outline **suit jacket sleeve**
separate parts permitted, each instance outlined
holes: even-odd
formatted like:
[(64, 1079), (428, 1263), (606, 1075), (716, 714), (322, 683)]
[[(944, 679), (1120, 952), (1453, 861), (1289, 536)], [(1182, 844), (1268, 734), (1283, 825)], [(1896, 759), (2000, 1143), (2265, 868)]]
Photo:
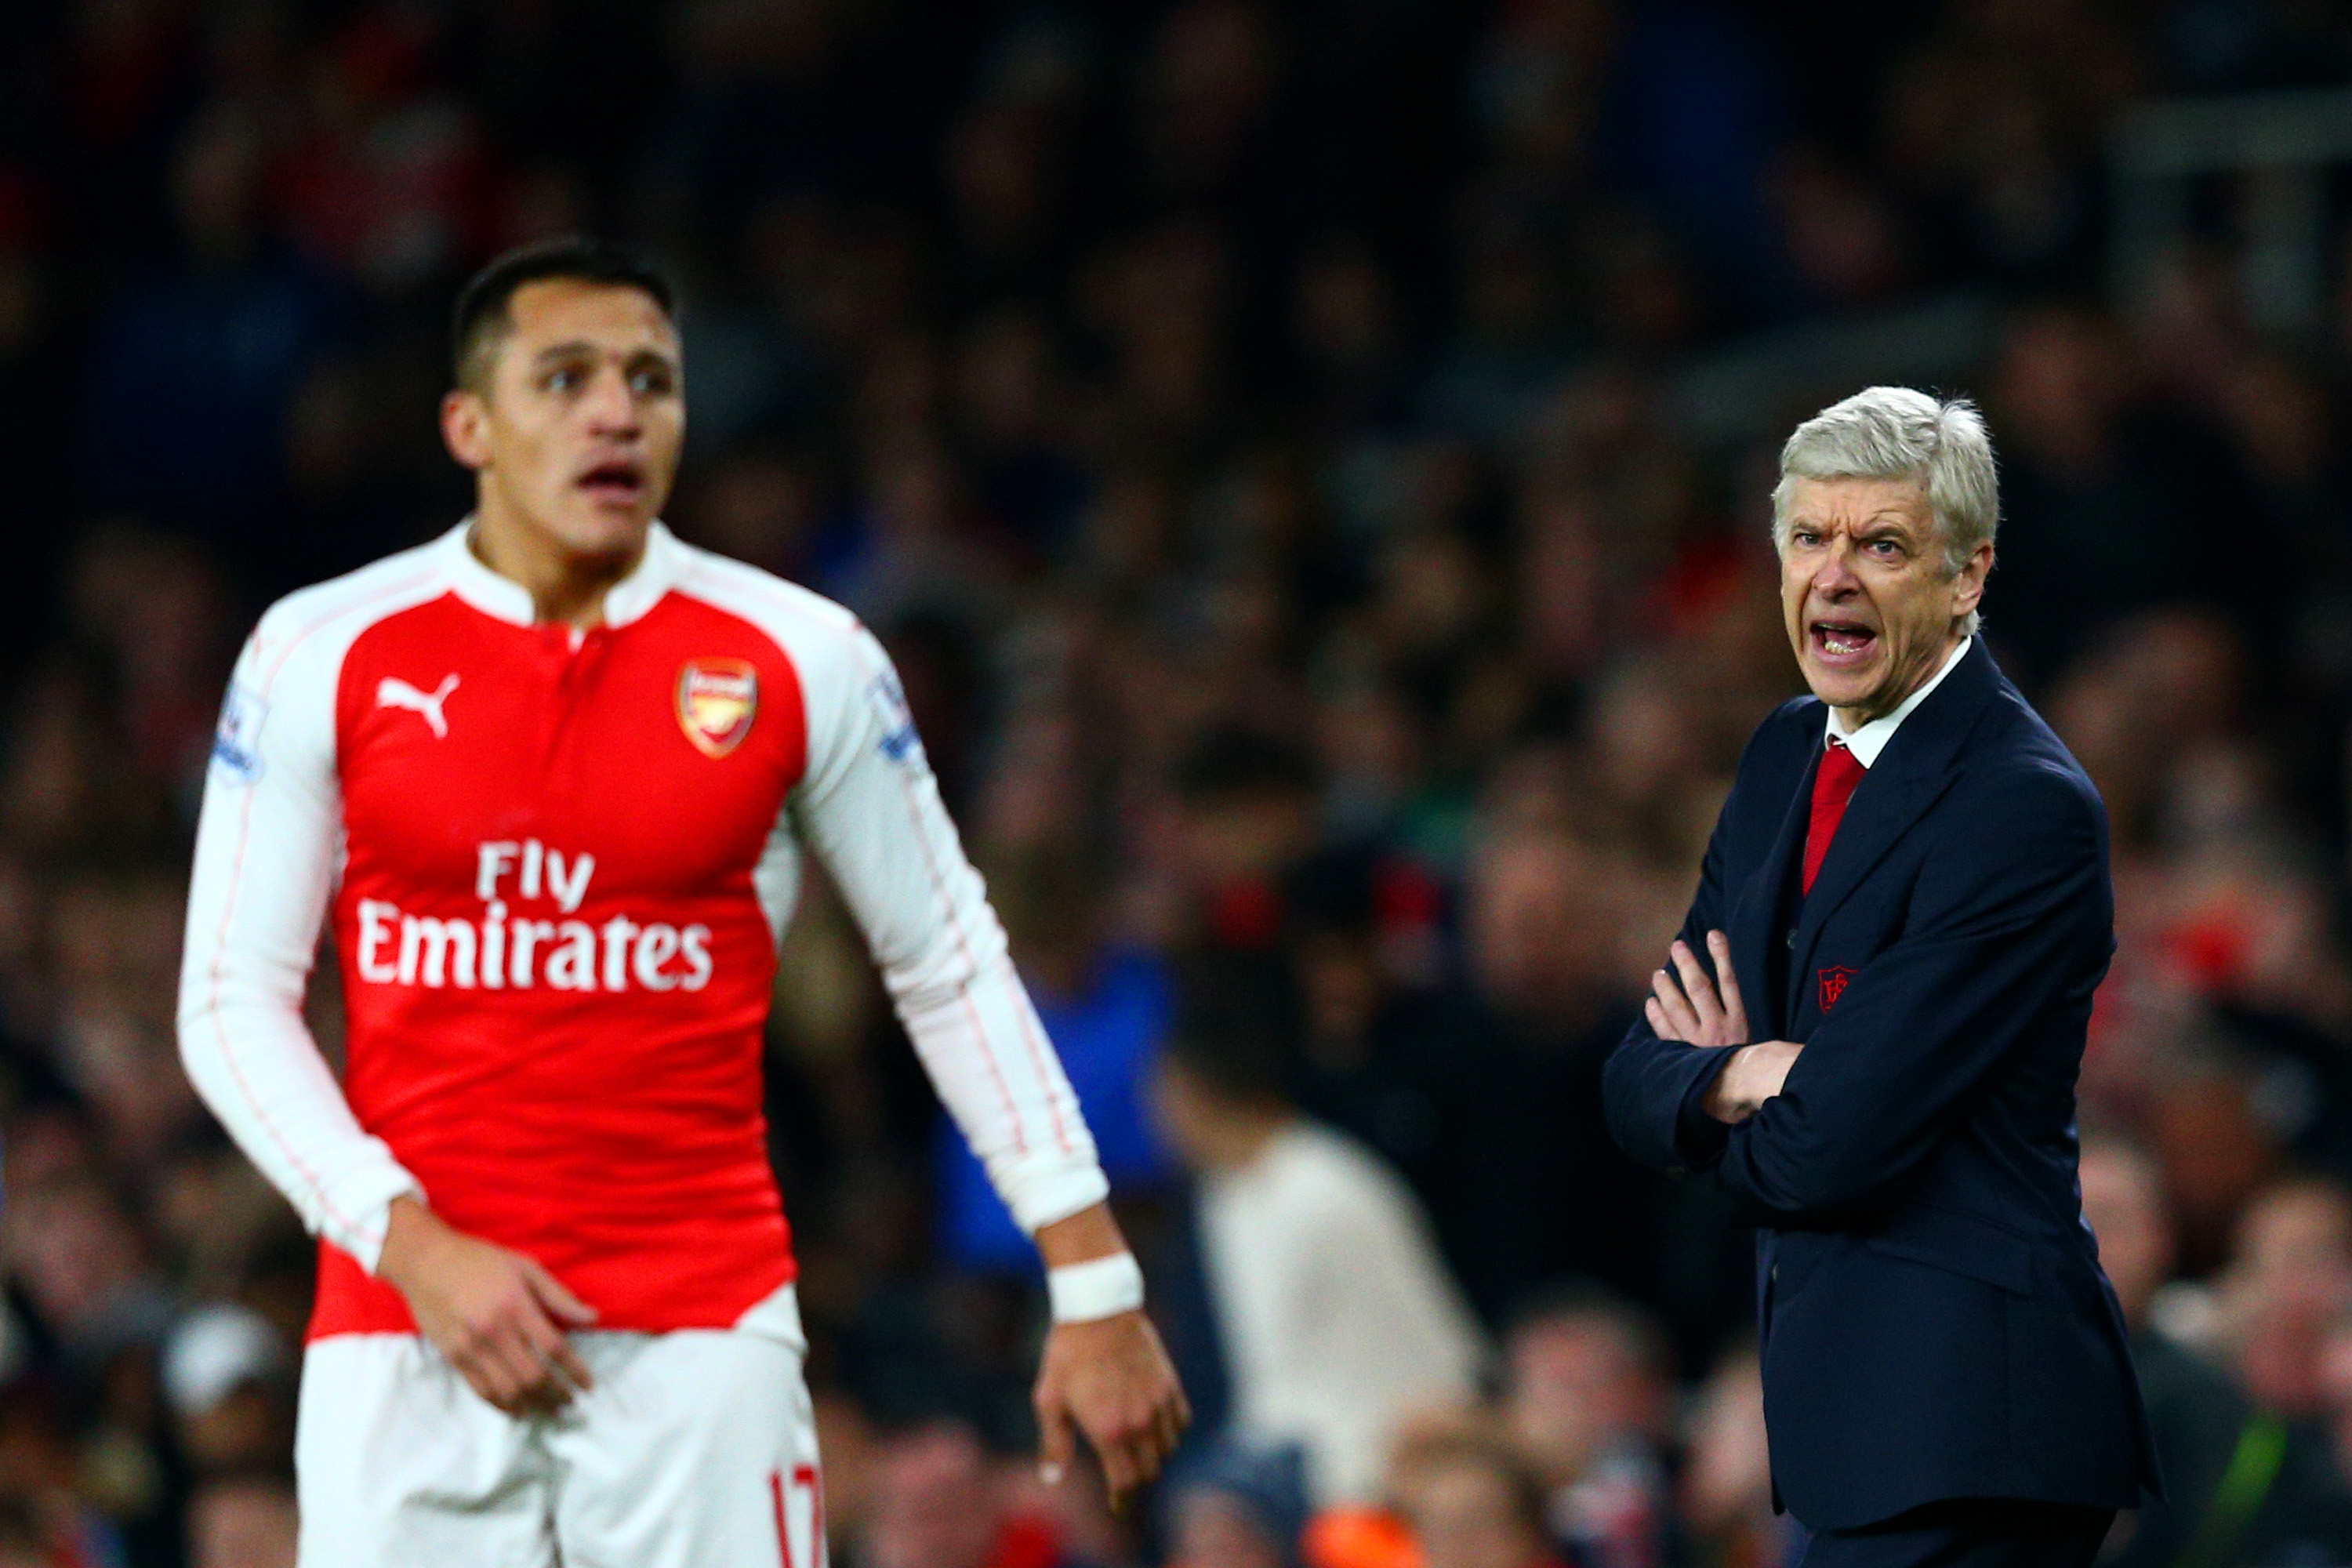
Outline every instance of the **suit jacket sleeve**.
[(1780, 1094), (1729, 1132), (1712, 1179), (1761, 1212), (1759, 1224), (1801, 1225), (1885, 1201), (1979, 1098), (2021, 1042), (2046, 1037), (2070, 1009), (2086, 1009), (2113, 949), (2104, 811), (2083, 781), (2053, 768), (2037, 768), (1940, 811), (1939, 836), (1913, 889), (1904, 933), (1864, 965), (1807, 1042)]
[[(1612, 1137), (1632, 1158), (1653, 1168), (1680, 1175), (1707, 1165), (1722, 1152), (1726, 1129), (1698, 1109), (1704, 1094), (1735, 1047), (1706, 1049), (1659, 1038), (1643, 1017), (1637, 1016), (1627, 1035), (1604, 1065), (1604, 1108)], [(1679, 935), (1712, 973), (1706, 933), (1727, 927), (1724, 838), (1736, 803), (1727, 799), (1709, 841), (1696, 893)], [(1745, 981), (1752, 989), (1758, 976)]]

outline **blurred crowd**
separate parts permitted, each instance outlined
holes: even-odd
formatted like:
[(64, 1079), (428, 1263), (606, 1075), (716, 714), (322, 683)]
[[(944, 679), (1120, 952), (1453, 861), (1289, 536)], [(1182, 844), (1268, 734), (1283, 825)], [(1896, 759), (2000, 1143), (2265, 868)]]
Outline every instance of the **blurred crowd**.
[[(1752, 1349), (1749, 1243), (1699, 1191), (1650, 1178), (1609, 1144), (1598, 1076), (1678, 920), (1740, 743), (1793, 684), (1765, 522), (1774, 450), (1790, 423), (1872, 378), (1934, 377), (1985, 405), (2002, 460), (2005, 518), (1986, 611), (1992, 647), (2095, 776), (2113, 816), (2120, 945), (2083, 1070), (2085, 1206), (2134, 1326), (2173, 1489), (2110, 1543), (2135, 1568), (2279, 1568), (2352, 1562), (2352, 972), (2345, 935), (2352, 654), (2352, 252), (2328, 208), (2325, 313), (2286, 337), (2251, 327), (2239, 282), (2244, 181), (2201, 188), (2134, 309), (2107, 304), (2106, 134), (2135, 102), (2352, 81), (2352, 18), (2322, 0), (11, 0), (0, 23), (0, 455), (20, 609), (0, 625), (0, 1568), (270, 1568), (293, 1562), (289, 1415), (310, 1286), (310, 1243), (197, 1104), (175, 1062), (172, 1019), (189, 829), (227, 662), (268, 599), (449, 527), (470, 493), (434, 431), (455, 284), (502, 246), (577, 228), (633, 239), (683, 281), (691, 450), (669, 517), (682, 534), (843, 599), (891, 646), (946, 791), (1095, 1126), (1200, 1428), (1150, 1507), (1114, 1518), (1087, 1482), (1038, 1483), (1024, 1399), (1043, 1320), (1034, 1260), (940, 1118), (839, 903), (816, 886), (785, 944), (769, 1061), (773, 1141), (802, 1262), (834, 1561), (861, 1568), (1777, 1568), (1793, 1536), (1773, 1511)], [(331, 1054), (340, 1009), (328, 952), (311, 1009)]]

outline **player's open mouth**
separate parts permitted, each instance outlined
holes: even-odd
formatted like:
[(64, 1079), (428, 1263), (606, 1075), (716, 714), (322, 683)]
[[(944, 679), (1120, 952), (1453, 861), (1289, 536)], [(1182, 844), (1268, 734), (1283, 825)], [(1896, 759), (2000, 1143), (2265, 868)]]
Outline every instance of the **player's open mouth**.
[(1857, 622), (1816, 620), (1810, 625), (1809, 631), (1814, 655), (1820, 662), (1832, 668), (1859, 668), (1871, 660), (1878, 633), (1875, 628)]
[(645, 481), (641, 469), (633, 463), (617, 460), (600, 464), (589, 469), (575, 481), (583, 490), (601, 500), (622, 504), (634, 504), (644, 492)]

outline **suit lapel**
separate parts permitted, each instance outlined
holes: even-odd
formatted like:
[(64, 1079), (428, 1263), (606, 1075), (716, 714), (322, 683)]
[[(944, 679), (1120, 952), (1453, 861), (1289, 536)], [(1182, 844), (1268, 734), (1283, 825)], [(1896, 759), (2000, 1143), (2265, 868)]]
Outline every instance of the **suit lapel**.
[(1958, 752), (2000, 684), (1999, 670), (1979, 638), (1950, 676), (1907, 717), (1856, 788), (1810, 893), (1803, 898), (1794, 936), (1785, 1005), (1793, 1017), (1801, 976), (1810, 972), (1815, 944), (1826, 921), (1953, 781)]
[[(1773, 943), (1785, 941), (1781, 927), (1783, 890), (1789, 887), (1792, 868), (1802, 848), (1809, 817), (1811, 785), (1822, 748), (1818, 742), (1800, 753), (1805, 763), (1798, 770), (1780, 826), (1765, 862), (1738, 889), (1731, 909), (1728, 931), (1735, 969), (1750, 1012), (1751, 1033), (1759, 1039), (1785, 1038), (1789, 1014), (1785, 1005), (1771, 1012), (1785, 988), (1774, 985)], [(1816, 726), (1825, 721), (1816, 716), (1810, 721)]]

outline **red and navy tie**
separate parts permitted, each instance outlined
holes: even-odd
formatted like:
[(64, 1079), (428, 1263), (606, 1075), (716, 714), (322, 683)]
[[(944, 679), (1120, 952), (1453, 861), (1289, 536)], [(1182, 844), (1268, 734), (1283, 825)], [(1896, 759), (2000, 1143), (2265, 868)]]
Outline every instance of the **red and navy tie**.
[(1828, 742), (1813, 784), (1801, 884), (1802, 892), (1809, 894), (1853, 793), (1867, 770), (1846, 745), (1833, 738)]

